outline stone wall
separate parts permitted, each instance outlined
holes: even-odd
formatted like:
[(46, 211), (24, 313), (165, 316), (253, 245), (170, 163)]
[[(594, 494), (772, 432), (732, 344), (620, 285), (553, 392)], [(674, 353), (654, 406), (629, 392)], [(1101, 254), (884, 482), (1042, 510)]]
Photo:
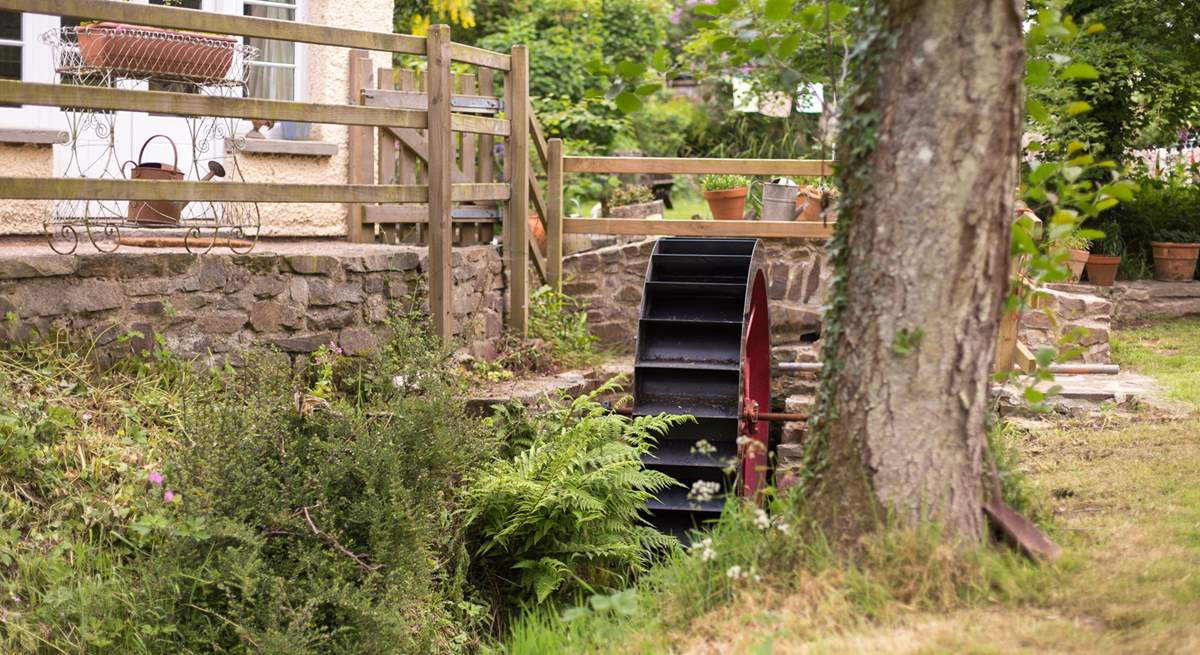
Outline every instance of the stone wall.
[[(18, 249), (0, 250), (0, 314), (5, 317), (0, 333), (10, 339), (28, 337), (33, 330), (46, 334), (59, 326), (96, 335), (100, 346), (123, 343), (132, 330), (144, 335), (129, 345), (138, 349), (147, 347), (157, 333), (176, 354), (218, 362), (252, 345), (269, 344), (292, 356), (312, 352), (323, 344), (336, 343), (351, 353), (368, 351), (383, 337), (392, 300), (404, 304), (424, 295), (426, 260), (424, 247), (302, 242), (286, 244), (262, 244), (252, 253), (244, 255), (214, 253), (200, 256), (178, 251), (124, 249), (114, 254), (88, 253), (76, 255), (24, 254)], [(479, 246), (454, 249), (454, 329), (477, 357), (493, 353), (503, 325), (503, 280), (501, 260), (495, 247)]]
[(1022, 314), (1017, 337), (1034, 351), (1043, 346), (1057, 347), (1065, 336), (1075, 333), (1074, 343), (1084, 351), (1077, 361), (1088, 363), (1110, 363), (1109, 335), (1113, 316), (1113, 303), (1096, 293), (1100, 288), (1088, 285), (1050, 285), (1043, 290), (1042, 310), (1030, 309)]

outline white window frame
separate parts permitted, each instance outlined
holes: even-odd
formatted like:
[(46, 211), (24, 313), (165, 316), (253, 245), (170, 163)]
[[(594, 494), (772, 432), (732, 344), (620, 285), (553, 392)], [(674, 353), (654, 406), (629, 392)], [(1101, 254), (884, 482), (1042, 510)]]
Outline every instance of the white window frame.
[[(21, 16), (21, 42), (6, 39), (0, 42), (6, 45), (18, 45), (22, 48), (21, 59), (21, 82), (55, 83), (56, 77), (51, 59), (51, 49), (41, 41), (41, 36), (44, 32), (59, 27), (59, 17), (25, 12)], [(59, 111), (55, 108), (26, 105), (19, 107), (0, 107), (0, 127), (21, 128), (50, 128), (61, 127), (58, 117)]]
[[(308, 52), (307, 44), (292, 42), (295, 49), (295, 64), (285, 64), (257, 61), (251, 64), (252, 68), (265, 67), (292, 68), (294, 72), (293, 97), (289, 100), (301, 102), (305, 101), (309, 98)], [(244, 8), (248, 5), (291, 9), (295, 12), (292, 22), (303, 22), (307, 18), (308, 0), (296, 0), (295, 4), (291, 4), (269, 0), (227, 0), (231, 5), (231, 13), (241, 16), (245, 15)]]

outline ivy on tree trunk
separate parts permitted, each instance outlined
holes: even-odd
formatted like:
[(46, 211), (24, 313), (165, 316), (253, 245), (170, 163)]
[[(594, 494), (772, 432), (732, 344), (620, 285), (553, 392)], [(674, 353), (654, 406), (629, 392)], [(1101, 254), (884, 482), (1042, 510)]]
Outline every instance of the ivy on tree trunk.
[(981, 539), (986, 414), (996, 337), (1007, 286), (1011, 226), (1023, 108), (1023, 3), (1018, 0), (878, 0), (863, 11), (863, 36), (854, 52), (841, 111), (839, 161), (843, 198), (831, 254), (835, 272), (827, 321), (825, 370), (807, 458), (810, 506), (838, 540), (852, 540), (889, 518), (906, 527), (937, 522), (949, 537), (972, 541)]

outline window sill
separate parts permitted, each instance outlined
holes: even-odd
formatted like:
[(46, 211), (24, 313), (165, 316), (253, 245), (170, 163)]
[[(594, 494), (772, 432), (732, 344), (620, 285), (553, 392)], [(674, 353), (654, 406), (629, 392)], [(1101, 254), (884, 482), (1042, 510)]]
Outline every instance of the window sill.
[(67, 132), (63, 130), (28, 128), (0, 128), (0, 144), (13, 145), (28, 145), (49, 146), (57, 144), (65, 144), (70, 140)]
[[(238, 152), (252, 154), (298, 156), (321, 157), (329, 157), (337, 154), (339, 147), (337, 143), (321, 141), (288, 140), (265, 138), (245, 138), (240, 142), (244, 144)], [(235, 149), (230, 139), (226, 139), (226, 149)]]

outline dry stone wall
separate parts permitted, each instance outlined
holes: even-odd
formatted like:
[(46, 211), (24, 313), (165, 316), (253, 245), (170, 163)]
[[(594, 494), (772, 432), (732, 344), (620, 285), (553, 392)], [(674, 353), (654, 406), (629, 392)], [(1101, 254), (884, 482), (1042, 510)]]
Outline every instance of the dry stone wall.
[[(384, 336), (393, 301), (404, 307), (424, 296), (426, 261), (425, 248), (340, 244), (322, 254), (270, 252), (264, 243), (247, 255), (221, 254), (196, 255), (164, 251), (126, 251), (72, 255), (0, 255), (0, 315), (5, 316), (0, 334), (9, 340), (29, 337), (35, 331), (46, 335), (59, 327), (96, 336), (99, 346), (118, 353), (123, 348), (147, 349), (160, 334), (174, 353), (220, 363), (253, 345), (270, 345), (293, 357), (312, 352), (324, 344), (335, 343), (351, 353), (368, 352)], [(454, 329), (475, 356), (493, 353), (503, 325), (503, 277), (500, 257), (495, 247), (481, 246), (454, 249)]]

